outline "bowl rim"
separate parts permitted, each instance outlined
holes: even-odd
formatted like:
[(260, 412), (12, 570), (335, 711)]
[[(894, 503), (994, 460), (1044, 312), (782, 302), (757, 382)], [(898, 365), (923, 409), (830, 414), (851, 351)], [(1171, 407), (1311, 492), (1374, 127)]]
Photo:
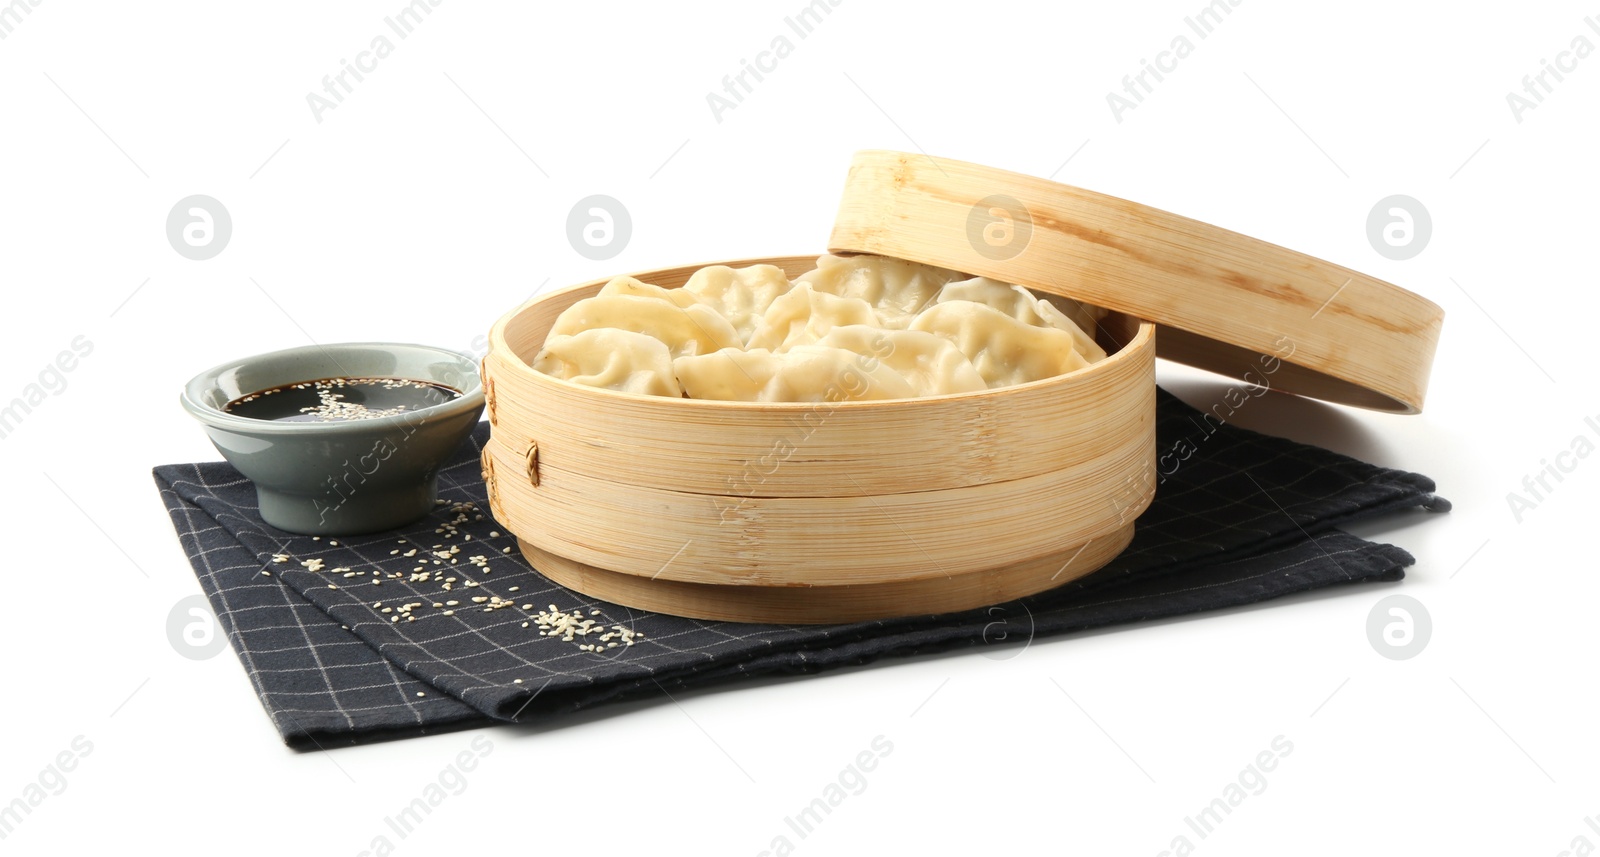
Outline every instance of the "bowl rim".
[[(360, 342), (320, 343), (255, 354), (222, 362), (197, 374), (186, 383), (180, 395), (180, 404), (193, 417), (207, 427), (229, 430), (247, 434), (285, 434), (330, 435), (382, 432), (401, 426), (414, 424), (419, 417), (450, 416), (483, 407), (485, 402), (484, 387), (477, 359), (467, 352), (419, 343), (364, 341)], [(331, 360), (334, 349), (346, 350), (377, 349), (390, 350), (403, 349), (427, 352), (461, 359), (470, 382), (457, 399), (405, 413), (359, 421), (293, 422), (263, 420), (237, 416), (205, 403), (199, 398), (204, 391), (217, 388), (216, 379), (228, 371), (261, 360), (295, 355), (320, 353)], [(361, 377), (392, 377), (383, 375), (367, 375)]]
[(649, 284), (648, 276), (694, 268), (724, 266), (736, 268), (767, 264), (782, 267), (781, 263), (819, 257), (824, 254), (813, 256), (781, 256), (753, 257), (707, 262), (696, 265), (662, 267), (585, 281), (529, 298), (500, 317), (490, 329), (488, 357), (498, 355), (532, 383), (559, 385), (558, 389), (615, 398), (628, 402), (650, 402), (666, 407), (706, 408), (740, 413), (804, 411), (823, 407), (834, 409), (913, 407), (926, 403), (1001, 395), (1056, 384), (1098, 371), (1106, 371), (1123, 362), (1134, 359), (1133, 354), (1143, 347), (1149, 347), (1156, 331), (1155, 323), (1123, 313), (1136, 325), (1132, 336), (1116, 352), (1097, 362), (1069, 372), (1033, 381), (986, 390), (894, 399), (850, 399), (833, 402), (753, 402), (729, 400), (677, 398), (619, 391), (573, 384), (538, 371), (509, 345), (506, 339), (506, 327), (523, 313), (538, 304), (556, 299), (575, 291), (600, 287), (618, 277), (633, 277)]

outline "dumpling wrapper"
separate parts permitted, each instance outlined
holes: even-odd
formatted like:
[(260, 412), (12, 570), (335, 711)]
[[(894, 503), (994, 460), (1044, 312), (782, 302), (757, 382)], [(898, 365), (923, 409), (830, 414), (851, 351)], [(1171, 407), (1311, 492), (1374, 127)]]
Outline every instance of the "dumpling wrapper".
[(781, 351), (800, 345), (813, 344), (834, 327), (846, 325), (876, 325), (879, 321), (871, 305), (857, 298), (841, 297), (814, 289), (811, 285), (797, 282), (791, 290), (775, 299), (755, 326), (747, 344), (748, 348)]
[(710, 354), (677, 358), (673, 365), (680, 384), (689, 398), (752, 402), (838, 402), (906, 398), (914, 395), (911, 384), (885, 364), (844, 349), (815, 345), (800, 345), (782, 353), (764, 349), (726, 349)]
[(955, 300), (936, 304), (916, 316), (909, 329), (938, 334), (952, 341), (969, 360), (991, 389), (1039, 380), (1077, 370), (1090, 365), (1076, 349), (1073, 334), (1059, 328), (1031, 326), (989, 306), (971, 301)]
[(738, 333), (743, 343), (748, 344), (756, 327), (773, 302), (790, 291), (792, 285), (781, 268), (771, 265), (756, 265), (737, 269), (726, 266), (710, 266), (696, 271), (679, 291), (695, 295), (704, 303), (717, 309), (730, 323)]
[(817, 291), (864, 301), (876, 309), (879, 323), (890, 329), (903, 329), (917, 313), (932, 302), (943, 285), (967, 276), (957, 272), (889, 257), (867, 255), (845, 257), (825, 255), (818, 259), (817, 268), (798, 277), (795, 282), (809, 284)]
[(643, 282), (633, 277), (621, 276), (612, 279), (597, 293), (597, 297), (622, 295), (662, 300), (679, 307), (686, 307), (699, 304), (711, 305), (697, 294), (679, 289), (669, 289)]
[(649, 335), (664, 343), (674, 357), (711, 353), (722, 348), (742, 346), (742, 342), (731, 324), (716, 309), (697, 303), (683, 307), (660, 297), (631, 294), (611, 294), (579, 300), (559, 315), (548, 336), (574, 335), (592, 329), (611, 328)]
[(1074, 299), (1054, 294), (1043, 294), (1039, 296), (1062, 314), (1073, 321), (1075, 325), (1092, 339), (1100, 327), (1099, 322), (1110, 313), (1107, 309), (1083, 303)]
[[(1035, 294), (1023, 286), (1011, 284), (983, 277), (946, 283), (935, 298), (940, 303), (956, 300), (970, 301), (986, 305), (1028, 325), (1053, 327), (1072, 333), (1076, 349), (1090, 364), (1104, 359), (1107, 355), (1092, 337), (1092, 326), (1087, 330), (1060, 309), (1058, 305)], [(1078, 303), (1062, 297), (1063, 302)], [(1095, 319), (1086, 316), (1092, 325)]]
[(571, 335), (551, 336), (532, 364), (535, 370), (576, 384), (644, 395), (682, 397), (674, 372), (671, 354), (665, 344), (649, 335), (611, 328), (595, 328)]
[(915, 397), (981, 391), (988, 388), (986, 381), (969, 360), (951, 340), (933, 333), (914, 330), (888, 330), (860, 325), (834, 327), (819, 341), (819, 345), (844, 349), (871, 359), (879, 360), (910, 382)]

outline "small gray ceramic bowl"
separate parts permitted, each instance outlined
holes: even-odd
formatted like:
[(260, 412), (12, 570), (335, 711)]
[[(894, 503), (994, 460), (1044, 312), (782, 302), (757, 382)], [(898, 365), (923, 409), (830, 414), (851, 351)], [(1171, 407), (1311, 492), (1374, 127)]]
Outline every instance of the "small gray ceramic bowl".
[[(195, 376), (187, 385), (180, 402), (199, 421), (222, 456), (255, 484), (262, 517), (274, 527), (299, 534), (349, 535), (393, 529), (417, 521), (436, 505), (438, 470), (478, 423), (485, 401), (475, 362), (467, 354), (417, 344), (351, 343), (289, 349), (228, 362)], [(441, 384), (462, 392), (460, 398), (412, 412), (366, 420), (335, 422), (277, 422), (238, 416), (222, 410), (228, 403), (255, 392), (301, 382), (340, 377), (401, 378)]]

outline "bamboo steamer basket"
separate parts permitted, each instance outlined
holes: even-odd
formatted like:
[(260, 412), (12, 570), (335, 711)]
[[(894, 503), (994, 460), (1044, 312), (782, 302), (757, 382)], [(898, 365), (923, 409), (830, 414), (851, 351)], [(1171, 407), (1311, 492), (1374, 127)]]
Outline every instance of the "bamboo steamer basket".
[[(492, 432), (481, 461), (492, 511), (516, 536), (534, 568), (569, 588), (615, 603), (696, 618), (797, 624), (855, 621), (977, 608), (1053, 588), (1102, 567), (1126, 546), (1155, 489), (1154, 358), (1158, 355), (1260, 384), (1264, 366), (1274, 389), (1398, 414), (1420, 412), (1444, 313), (1437, 305), (1388, 283), (1275, 245), (1125, 200), (974, 164), (898, 152), (868, 151), (855, 155), (829, 245), (832, 252), (891, 256), (1028, 286), (1112, 310), (1095, 334), (1110, 356), (1098, 364), (1055, 378), (986, 392), (898, 401), (825, 404), (717, 402), (638, 396), (574, 385), (534, 372), (530, 365), (560, 311), (600, 290), (609, 277), (536, 299), (505, 315), (492, 329), (482, 377)], [(814, 255), (725, 262), (732, 267), (774, 263), (792, 278), (815, 266)], [(702, 265), (635, 273), (643, 282), (678, 288)]]
[[(599, 291), (608, 277), (538, 298), (505, 315), (492, 329), (482, 375), (492, 433), (481, 460), (492, 512), (518, 539), (535, 569), (571, 589), (627, 606), (706, 619), (797, 624), (842, 622), (973, 609), (1053, 588), (1097, 569), (1124, 549), (1154, 491), (1154, 326), (1114, 312), (1098, 334), (1109, 358), (1067, 375), (996, 390), (907, 400), (822, 403), (744, 403), (641, 396), (575, 385), (535, 372), (530, 365), (560, 312)], [(792, 278), (815, 266), (815, 255), (728, 261), (729, 266), (776, 264)], [(701, 265), (636, 273), (639, 280), (669, 288), (681, 286)]]

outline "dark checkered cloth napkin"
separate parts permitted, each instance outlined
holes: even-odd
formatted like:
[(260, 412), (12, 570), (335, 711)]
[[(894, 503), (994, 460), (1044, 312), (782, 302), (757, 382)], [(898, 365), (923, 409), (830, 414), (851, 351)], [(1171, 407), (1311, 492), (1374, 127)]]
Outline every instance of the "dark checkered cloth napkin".
[[(154, 477), (197, 577), (275, 726), (290, 746), (304, 748), (416, 735), (506, 721), (528, 722), (605, 703), (763, 675), (811, 673), (885, 658), (983, 646), (1018, 646), (1026, 639), (1245, 604), (1344, 582), (1398, 580), (1414, 559), (1398, 547), (1372, 543), (1335, 529), (1342, 523), (1407, 508), (1449, 509), (1428, 477), (1369, 465), (1319, 448), (1201, 421), (1199, 413), (1162, 391), (1158, 408), (1158, 446), (1178, 468), (1161, 484), (1131, 546), (1107, 567), (1087, 578), (1018, 602), (965, 613), (829, 626), (776, 626), (700, 621), (638, 611), (595, 600), (546, 581), (516, 552), (514, 539), (489, 516), (477, 460), (489, 427), (483, 423), (441, 475), (442, 504), (431, 517), (402, 530), (371, 536), (319, 540), (280, 532), (260, 520), (251, 484), (224, 462), (156, 467)], [(571, 637), (540, 635), (537, 614), (552, 608), (569, 616), (577, 611), (605, 630)], [(489, 610), (474, 597), (509, 600), (512, 606)], [(433, 565), (435, 544), (460, 551)], [(419, 564), (432, 573), (428, 582), (410, 582)], [(637, 634), (631, 647), (613, 629), (619, 626)], [(409, 621), (391, 610), (417, 603)], [(322, 571), (309, 571), (300, 563), (321, 559)], [(443, 576), (458, 578), (450, 591), (440, 589)]]

